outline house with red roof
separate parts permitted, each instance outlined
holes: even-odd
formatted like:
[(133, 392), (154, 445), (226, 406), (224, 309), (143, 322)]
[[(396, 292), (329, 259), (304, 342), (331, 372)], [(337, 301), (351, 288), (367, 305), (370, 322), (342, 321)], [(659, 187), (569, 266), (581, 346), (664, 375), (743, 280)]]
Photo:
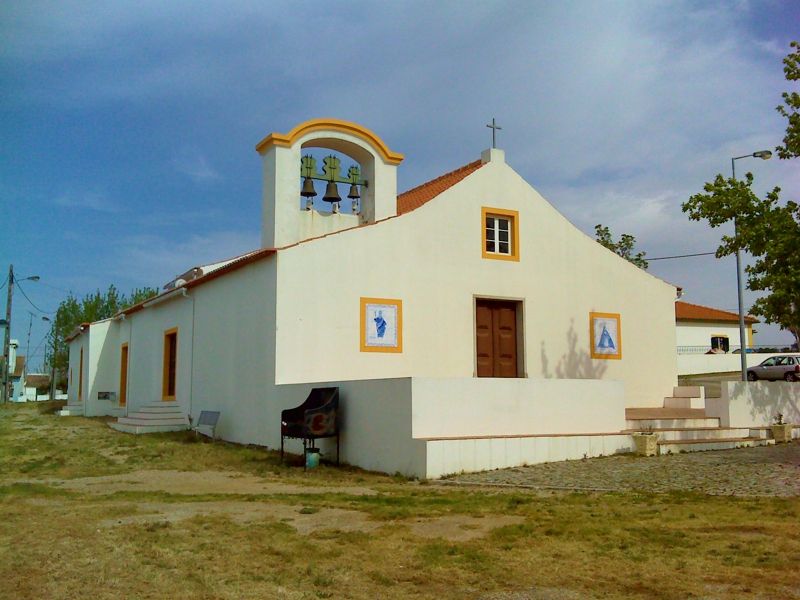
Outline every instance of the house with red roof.
[[(675, 304), (676, 338), (679, 354), (688, 354), (703, 353), (711, 351), (725, 353), (741, 349), (738, 313), (677, 300)], [(754, 344), (754, 334), (753, 325), (760, 321), (749, 315), (745, 315), (745, 347), (752, 348)]]
[[(85, 325), (70, 338), (69, 413), (119, 416), (113, 427), (130, 433), (184, 428), (204, 411), (220, 412), (216, 433), (227, 441), (281, 447), (281, 411), (301, 404), (312, 388), (337, 387), (340, 400), (341, 460), (365, 468), (420, 477), (630, 451), (628, 409), (662, 409), (666, 398), (677, 394), (675, 287), (630, 264), (576, 228), (509, 166), (501, 149), (488, 149), (472, 162), (398, 195), (396, 170), (404, 159), (373, 132), (355, 123), (319, 118), (266, 137), (255, 147), (263, 162), (262, 244), (250, 253), (189, 270), (165, 286), (164, 292), (107, 320)], [(335, 441), (318, 441), (324, 457), (336, 458)], [(301, 442), (289, 440), (287, 450), (302, 452)]]

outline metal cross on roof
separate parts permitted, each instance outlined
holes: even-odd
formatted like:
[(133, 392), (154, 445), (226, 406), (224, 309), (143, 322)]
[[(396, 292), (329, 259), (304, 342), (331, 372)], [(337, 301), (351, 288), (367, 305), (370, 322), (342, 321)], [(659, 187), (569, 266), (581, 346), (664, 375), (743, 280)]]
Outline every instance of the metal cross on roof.
[(502, 130), (502, 127), (496, 125), (495, 119), (493, 116), (492, 122), (491, 124), (487, 124), (486, 126), (492, 129), (492, 148), (496, 148), (496, 131), (498, 130)]

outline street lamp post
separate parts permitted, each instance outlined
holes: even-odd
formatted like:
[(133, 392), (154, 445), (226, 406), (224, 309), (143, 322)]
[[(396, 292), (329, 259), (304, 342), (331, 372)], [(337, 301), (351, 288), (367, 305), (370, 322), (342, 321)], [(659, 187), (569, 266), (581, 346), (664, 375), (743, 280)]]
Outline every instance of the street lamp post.
[[(7, 282), (8, 288), (7, 294), (6, 315), (6, 321), (5, 336), (3, 348), (3, 362), (2, 385), (1, 395), (3, 404), (8, 401), (10, 367), (9, 363), (10, 353), (9, 349), (10, 345), (11, 314), (13, 294), (13, 288), (15, 281), (13, 263), (9, 267), (9, 273)], [(33, 281), (37, 281), (41, 278), (37, 275), (15, 280), (19, 282), (28, 280)]]
[[(740, 354), (741, 375), (742, 381), (747, 381), (747, 367), (745, 333), (743, 298), (742, 271), (741, 264), (741, 253), (738, 247), (735, 254), (736, 258), (737, 280), (738, 308), (740, 343)], [(733, 181), (736, 182), (735, 167), (735, 161), (740, 159), (752, 157), (759, 158), (766, 160), (772, 157), (772, 152), (768, 150), (764, 150), (745, 155), (731, 158), (732, 176)], [(734, 236), (737, 237), (737, 221), (734, 217)]]
[[(32, 328), (33, 317), (36, 316), (33, 312), (29, 311), (29, 326), (27, 334), (26, 346), (26, 350), (25, 361), (23, 369), (23, 379), (25, 379), (27, 375), (28, 367), (30, 360), (30, 339)], [(51, 320), (45, 316), (40, 316), (41, 320), (45, 322), (49, 322)]]
[(56, 369), (55, 365), (58, 337), (58, 311), (56, 314), (52, 329), (53, 333), (52, 347), (50, 361), (51, 372), (50, 393), (50, 400), (53, 401), (56, 399)]

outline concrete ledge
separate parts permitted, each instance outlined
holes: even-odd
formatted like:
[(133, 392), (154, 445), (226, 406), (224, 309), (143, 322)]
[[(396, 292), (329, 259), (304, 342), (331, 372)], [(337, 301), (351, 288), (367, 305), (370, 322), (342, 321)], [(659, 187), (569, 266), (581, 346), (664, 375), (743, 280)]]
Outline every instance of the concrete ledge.
[(485, 438), (443, 439), (426, 441), (427, 468), (426, 478), (437, 478), (455, 473), (481, 471), (544, 463), (628, 453), (633, 451), (632, 436), (625, 434), (596, 434), (598, 435), (505, 437)]

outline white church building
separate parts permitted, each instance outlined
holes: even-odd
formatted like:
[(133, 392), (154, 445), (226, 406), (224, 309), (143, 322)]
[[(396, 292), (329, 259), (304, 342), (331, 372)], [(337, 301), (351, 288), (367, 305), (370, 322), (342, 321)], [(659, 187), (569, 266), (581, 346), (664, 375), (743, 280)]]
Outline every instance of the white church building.
[[(204, 410), (220, 411), (217, 436), (230, 441), (279, 448), (281, 410), (299, 405), (312, 387), (337, 386), (340, 391), (342, 461), (369, 469), (422, 477), (631, 451), (626, 408), (663, 409), (666, 397), (685, 395), (677, 389), (675, 287), (632, 265), (574, 227), (506, 163), (503, 150), (485, 150), (477, 160), (398, 196), (396, 172), (403, 159), (370, 130), (348, 121), (321, 119), (304, 122), (286, 134), (272, 133), (255, 147), (263, 160), (262, 248), (239, 257), (190, 270), (166, 286), (164, 293), (106, 320), (85, 325), (70, 339), (69, 413), (119, 415), (118, 429), (138, 432), (184, 425)], [(336, 203), (313, 201), (313, 183), (331, 193), (338, 183), (353, 196)], [(319, 441), (325, 457), (336, 457), (328, 440)], [(326, 153), (321, 171), (314, 156)], [(288, 448), (300, 452), (300, 441)]]

